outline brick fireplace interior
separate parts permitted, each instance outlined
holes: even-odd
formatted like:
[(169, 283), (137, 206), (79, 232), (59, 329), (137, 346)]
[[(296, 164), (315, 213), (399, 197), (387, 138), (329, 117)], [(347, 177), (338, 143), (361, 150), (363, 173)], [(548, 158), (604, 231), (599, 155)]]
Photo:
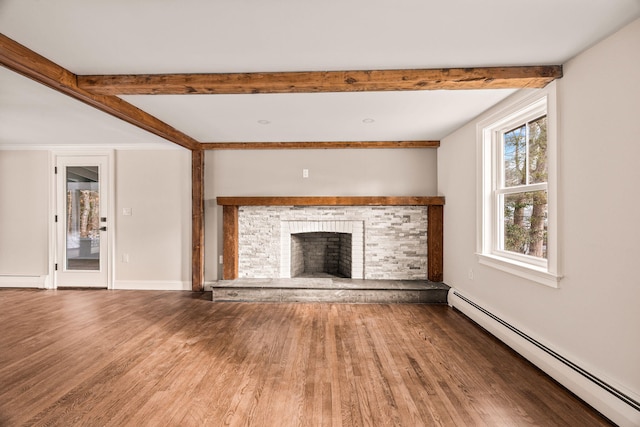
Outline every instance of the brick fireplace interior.
[(323, 277), (327, 275), (351, 279), (352, 233), (326, 232), (309, 232), (307, 233), (291, 234), (291, 277)]

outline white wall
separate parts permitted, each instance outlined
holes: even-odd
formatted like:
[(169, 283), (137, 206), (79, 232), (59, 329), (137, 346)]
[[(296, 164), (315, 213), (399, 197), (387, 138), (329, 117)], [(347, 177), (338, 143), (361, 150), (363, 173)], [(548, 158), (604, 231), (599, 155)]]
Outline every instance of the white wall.
[[(116, 151), (116, 229), (115, 284), (116, 288), (169, 289), (191, 289), (191, 158), (189, 150), (177, 149), (176, 150), (140, 151)], [(123, 208), (131, 208), (132, 216), (123, 216)], [(128, 263), (122, 262), (125, 254), (130, 258)]]
[[(362, 149), (302, 150), (231, 150), (207, 151), (205, 158), (205, 210), (206, 214), (205, 257), (205, 278), (208, 282), (222, 277), (217, 258), (222, 252), (222, 209), (216, 205), (215, 198), (221, 196), (431, 196), (437, 193), (437, 149)], [(302, 169), (309, 169), (309, 178), (302, 178)]]
[(48, 252), (49, 184), (49, 157), (46, 151), (0, 151), (0, 275), (42, 276), (48, 274)]
[[(158, 289), (191, 289), (191, 158), (189, 150), (171, 149), (167, 150), (116, 151), (115, 160), (116, 245), (114, 260), (115, 288)], [(50, 208), (49, 201), (51, 162), (49, 152), (44, 150), (22, 151), (0, 150), (0, 286), (16, 286), (41, 287), (48, 283), (49, 247)], [(132, 208), (133, 215), (125, 217), (122, 213), (122, 207)], [(123, 254), (129, 254), (129, 263), (123, 263)]]
[[(634, 267), (640, 259), (640, 230), (638, 226), (640, 167), (640, 83), (640, 19), (564, 65), (564, 77), (557, 82), (558, 110), (560, 245), (561, 270), (564, 276), (558, 289), (546, 287), (479, 264), (476, 259), (476, 120), (443, 139), (438, 154), (438, 192), (446, 197), (444, 240), (444, 280), (461, 293), (589, 371), (616, 386), (636, 399), (640, 396), (640, 279)], [(565, 378), (556, 377), (605, 414), (622, 425), (640, 425), (640, 414), (606, 393), (600, 394), (569, 375)], [(490, 329), (494, 328), (481, 316), (477, 320)], [(469, 270), (473, 270), (473, 281), (469, 277)], [(555, 369), (549, 361), (548, 371)]]
[[(206, 152), (205, 181), (205, 199), (221, 196), (401, 196), (434, 195), (437, 189), (436, 158), (437, 149), (338, 149), (334, 150), (232, 150), (210, 151)], [(309, 178), (302, 178), (302, 169), (309, 169)]]

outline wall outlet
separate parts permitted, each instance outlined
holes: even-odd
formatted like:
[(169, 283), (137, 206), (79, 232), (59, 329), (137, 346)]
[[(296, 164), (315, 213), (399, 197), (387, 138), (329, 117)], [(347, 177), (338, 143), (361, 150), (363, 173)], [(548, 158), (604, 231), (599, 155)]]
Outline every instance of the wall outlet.
[(219, 264), (223, 264), (223, 255), (219, 255)]
[(129, 259), (129, 255), (128, 253), (124, 253), (123, 255), (122, 253), (122, 262), (125, 263), (129, 263), (130, 257)]
[(308, 169), (304, 169), (303, 168), (302, 173), (303, 178), (308, 178), (309, 176), (309, 171)]
[(470, 280), (474, 280), (474, 273), (473, 269), (469, 269), (468, 272), (468, 279)]

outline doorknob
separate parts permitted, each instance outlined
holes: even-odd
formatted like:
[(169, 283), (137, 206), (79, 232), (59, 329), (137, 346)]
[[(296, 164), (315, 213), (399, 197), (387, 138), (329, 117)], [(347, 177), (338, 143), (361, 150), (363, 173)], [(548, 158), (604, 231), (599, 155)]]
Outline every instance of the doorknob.
[(98, 229), (101, 231), (106, 231), (107, 229), (107, 227), (105, 226), (103, 226)]

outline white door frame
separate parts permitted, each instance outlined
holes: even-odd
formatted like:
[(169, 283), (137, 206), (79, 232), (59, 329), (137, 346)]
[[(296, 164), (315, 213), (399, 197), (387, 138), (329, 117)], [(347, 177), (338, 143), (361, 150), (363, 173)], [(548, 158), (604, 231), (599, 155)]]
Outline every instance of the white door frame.
[(114, 150), (103, 150), (65, 151), (61, 150), (51, 152), (51, 178), (50, 202), (51, 212), (49, 253), (50, 263), (50, 279), (47, 288), (54, 289), (58, 287), (57, 273), (54, 266), (58, 263), (58, 269), (62, 268), (62, 263), (65, 261), (59, 258), (65, 254), (59, 254), (58, 243), (58, 223), (55, 222), (55, 216), (63, 216), (62, 210), (58, 209), (58, 191), (57, 186), (58, 178), (54, 172), (59, 158), (68, 158), (89, 159), (96, 156), (105, 157), (107, 162), (106, 168), (107, 176), (106, 182), (107, 186), (107, 220), (106, 224), (107, 229), (102, 238), (106, 239), (106, 262), (105, 264), (107, 280), (107, 289), (113, 289), (114, 276), (115, 236), (115, 175), (114, 154)]

